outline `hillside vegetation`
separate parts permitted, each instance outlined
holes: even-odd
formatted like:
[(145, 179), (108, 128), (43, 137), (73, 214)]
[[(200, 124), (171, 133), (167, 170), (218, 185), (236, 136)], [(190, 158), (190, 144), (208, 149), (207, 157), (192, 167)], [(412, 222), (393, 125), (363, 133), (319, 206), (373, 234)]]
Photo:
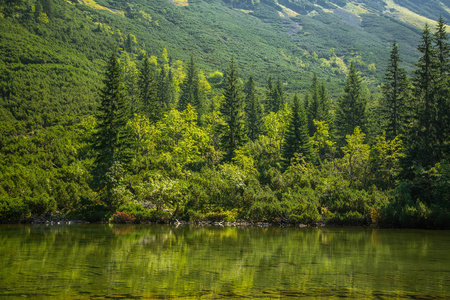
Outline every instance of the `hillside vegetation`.
[(443, 12), (438, 24), (418, 28), (417, 18), (400, 18), (398, 6), (410, 15), (429, 19), (448, 8), (439, 0), (426, 7), (413, 1), (353, 1), (335, 0), (187, 1), (0, 0), (0, 222), (29, 222), (35, 215), (54, 214), (94, 221), (110, 219), (117, 222), (234, 221), (239, 219), (289, 224), (326, 222), (341, 224), (445, 228), (450, 226), (449, 165), (448, 40)]

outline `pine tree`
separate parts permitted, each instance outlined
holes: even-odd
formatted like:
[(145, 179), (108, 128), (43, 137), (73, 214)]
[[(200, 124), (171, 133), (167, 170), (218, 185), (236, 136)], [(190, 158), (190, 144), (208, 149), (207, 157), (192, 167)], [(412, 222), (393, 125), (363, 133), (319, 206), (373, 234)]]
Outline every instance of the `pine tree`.
[(157, 93), (158, 89), (156, 80), (152, 69), (150, 63), (149, 57), (145, 54), (143, 61), (143, 66), (141, 71), (140, 82), (141, 99), (143, 107), (143, 111), (145, 115), (149, 117), (149, 119), (155, 122), (157, 118), (154, 114), (154, 109), (158, 110), (157, 103)]
[(425, 131), (424, 136), (427, 136), (427, 139), (431, 138), (433, 121), (434, 117), (435, 93), (435, 81), (437, 76), (436, 71), (436, 66), (437, 66), (435, 50), (432, 43), (433, 39), (429, 26), (426, 24), (422, 36), (422, 42), (417, 49), (423, 54), (419, 59), (417, 66), (419, 68), (414, 73), (416, 76), (414, 82), (416, 102), (419, 110), (419, 126)]
[(114, 51), (108, 64), (103, 88), (100, 95), (101, 101), (97, 116), (97, 129), (94, 142), (93, 147), (96, 152), (94, 175), (94, 186), (101, 196), (104, 202), (112, 209), (113, 203), (113, 189), (117, 186), (124, 168), (129, 162), (131, 158), (130, 151), (131, 139), (128, 131), (126, 127), (129, 113), (120, 66)]
[(433, 38), (428, 25), (425, 25), (422, 35), (421, 43), (417, 48), (422, 54), (416, 65), (418, 69), (414, 71), (415, 78), (413, 79), (414, 87), (414, 99), (415, 113), (417, 117), (417, 121), (409, 135), (408, 145), (410, 146), (409, 160), (424, 166), (432, 165), (436, 162), (437, 158), (436, 138), (439, 128), (435, 128), (436, 112), (436, 82), (438, 75), (438, 71), (435, 50), (433, 46)]
[(324, 83), (322, 82), (320, 87), (319, 94), (319, 100), (320, 98), (319, 105), (319, 111), (320, 119), (326, 123), (327, 124), (328, 124), (330, 129), (332, 128), (332, 124), (333, 122), (330, 110), (331, 105), (327, 90)]
[(187, 67), (187, 74), (186, 78), (183, 83), (180, 98), (178, 105), (178, 109), (181, 111), (185, 110), (188, 104), (190, 104), (198, 110), (200, 105), (199, 100), (199, 80), (197, 67), (196, 67), (193, 55), (191, 55), (190, 62)]
[(268, 81), (267, 85), (266, 100), (265, 107), (268, 112), (272, 112), (272, 103), (273, 95), (275, 91), (275, 88), (273, 84), (272, 78), (270, 75)]
[(383, 97), (381, 101), (381, 110), (383, 117), (386, 121), (386, 137), (390, 140), (403, 132), (404, 125), (405, 120), (408, 85), (406, 71), (398, 65), (403, 61), (400, 58), (396, 42), (394, 41), (389, 62), (385, 75), (385, 81), (382, 87), (383, 91)]
[(123, 80), (125, 85), (127, 97), (129, 103), (130, 113), (130, 117), (133, 118), (134, 114), (141, 113), (142, 109), (142, 105), (140, 100), (139, 89), (139, 71), (137, 70), (135, 62), (130, 60), (128, 53), (124, 52), (123, 55), (124, 57), (122, 65), (123, 67)]
[(346, 79), (346, 82), (344, 88), (344, 93), (341, 97), (336, 110), (335, 127), (339, 146), (343, 145), (345, 141), (345, 136), (353, 133), (355, 127), (357, 126), (364, 127), (365, 121), (365, 114), (366, 100), (363, 95), (361, 89), (361, 80), (355, 68), (353, 63), (351, 63), (349, 73)]
[[(442, 16), (441, 16), (437, 25), (435, 35), (434, 33), (436, 59), (437, 67), (436, 94), (436, 117), (434, 126), (437, 130), (436, 134), (436, 138), (440, 148), (443, 147), (446, 141), (448, 142), (450, 138), (450, 64), (449, 53), (450, 53), (448, 37), (446, 31), (446, 26)], [(444, 148), (440, 151), (446, 151)]]
[(155, 108), (153, 114), (155, 122), (160, 120), (163, 116), (163, 115), (167, 110), (170, 97), (170, 86), (168, 78), (167, 70), (165, 65), (161, 65), (161, 69), (160, 69), (157, 81), (157, 100), (155, 104)]
[(250, 76), (245, 86), (244, 92), (245, 94), (245, 110), (247, 117), (247, 127), (248, 137), (253, 141), (257, 139), (263, 130), (263, 122), (262, 118), (263, 114), (262, 107), (259, 100), (256, 95), (255, 84), (252, 76)]
[(318, 120), (321, 120), (320, 112), (321, 114), (320, 99), (319, 84), (318, 80), (317, 75), (315, 72), (312, 80), (312, 84), (310, 92), (310, 97), (308, 98), (307, 117), (308, 128), (309, 136), (313, 136), (315, 132), (316, 129), (314, 125), (313, 120), (320, 121)]
[(245, 139), (244, 120), (244, 114), (243, 110), (244, 102), (244, 98), (242, 93), (240, 80), (238, 76), (234, 58), (231, 59), (229, 70), (226, 75), (224, 91), (223, 96), (224, 96), (224, 100), (220, 108), (221, 113), (226, 125), (221, 128), (222, 135), (221, 138), (221, 144), (225, 153), (224, 160), (229, 162), (234, 157), (235, 151), (238, 147), (242, 145)]
[(308, 130), (306, 116), (304, 108), (299, 99), (297, 95), (295, 95), (293, 103), (291, 117), (287, 129), (284, 141), (282, 148), (282, 155), (286, 166), (290, 165), (290, 161), (296, 152), (297, 153), (302, 154), (307, 161), (312, 161), (312, 149), (310, 141), (308, 134)]

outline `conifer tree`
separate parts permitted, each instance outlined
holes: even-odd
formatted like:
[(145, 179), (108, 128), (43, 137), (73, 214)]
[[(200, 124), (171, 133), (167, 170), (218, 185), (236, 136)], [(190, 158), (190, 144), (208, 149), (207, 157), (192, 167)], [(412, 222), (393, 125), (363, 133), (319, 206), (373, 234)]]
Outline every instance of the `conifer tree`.
[(284, 107), (284, 92), (281, 81), (277, 80), (276, 84), (274, 85), (272, 81), (272, 77), (269, 77), (266, 104), (267, 108), (269, 112), (277, 112)]
[(313, 136), (315, 131), (315, 127), (313, 121), (314, 120), (318, 121), (321, 120), (320, 111), (321, 111), (320, 102), (319, 82), (318, 81), (317, 75), (315, 72), (312, 80), (312, 84), (310, 92), (310, 96), (308, 99), (308, 105), (306, 113), (307, 115), (307, 119), (309, 136)]
[(221, 129), (222, 134), (221, 141), (222, 149), (225, 151), (224, 160), (229, 162), (234, 157), (235, 151), (238, 147), (242, 145), (245, 139), (244, 118), (244, 100), (240, 80), (238, 76), (234, 58), (231, 58), (230, 66), (225, 78), (225, 85), (223, 94), (224, 100), (220, 107), (220, 111), (226, 124)]
[(143, 61), (143, 66), (141, 71), (140, 80), (141, 99), (143, 107), (143, 111), (149, 118), (151, 120), (155, 122), (156, 120), (155, 110), (159, 110), (158, 106), (157, 97), (158, 88), (154, 73), (151, 67), (149, 57), (145, 54)]
[(319, 92), (319, 100), (320, 98), (319, 105), (319, 111), (320, 119), (330, 126), (330, 130), (332, 128), (332, 124), (333, 122), (330, 110), (331, 105), (327, 90), (324, 83), (322, 81)]
[(131, 61), (128, 53), (124, 52), (123, 54), (124, 58), (121, 64), (123, 67), (123, 79), (125, 86), (128, 101), (130, 110), (130, 117), (133, 118), (135, 114), (142, 112), (142, 106), (139, 93), (140, 92), (139, 83), (139, 72), (134, 61)]
[(436, 136), (439, 129), (435, 128), (436, 112), (436, 82), (438, 75), (438, 71), (436, 57), (436, 52), (433, 46), (433, 38), (429, 26), (425, 25), (422, 35), (421, 43), (419, 44), (418, 49), (422, 55), (419, 59), (416, 65), (419, 68), (413, 72), (415, 76), (413, 80), (414, 86), (414, 99), (415, 113), (417, 117), (417, 122), (410, 132), (408, 144), (410, 152), (409, 160), (424, 166), (428, 166), (434, 164), (437, 159)]
[(312, 149), (310, 141), (308, 134), (308, 130), (306, 116), (304, 108), (299, 99), (297, 95), (295, 95), (293, 103), (291, 117), (287, 129), (284, 141), (282, 148), (282, 155), (286, 166), (290, 165), (290, 161), (296, 152), (297, 153), (302, 154), (307, 161), (312, 161)]
[(338, 143), (339, 147), (343, 145), (345, 141), (345, 136), (353, 133), (355, 127), (357, 126), (364, 127), (365, 121), (365, 114), (366, 100), (363, 95), (361, 89), (361, 80), (355, 68), (353, 63), (351, 63), (349, 73), (347, 76), (344, 88), (344, 92), (339, 101), (336, 111), (335, 126)]
[(166, 83), (168, 88), (166, 104), (166, 110), (176, 109), (176, 91), (174, 82), (174, 78), (173, 74), (172, 67), (168, 67), (168, 73), (166, 79), (167, 83)]
[(105, 85), (100, 94), (101, 101), (97, 116), (97, 129), (93, 147), (96, 152), (94, 175), (94, 186), (101, 196), (102, 200), (112, 209), (113, 201), (113, 190), (118, 184), (121, 174), (131, 158), (130, 151), (131, 139), (128, 131), (126, 127), (129, 113), (124, 86), (122, 79), (121, 69), (114, 50), (108, 64), (104, 84)]
[[(436, 135), (437, 141), (440, 147), (444, 147), (445, 141), (449, 141), (450, 135), (450, 56), (449, 58), (450, 51), (448, 37), (446, 30), (446, 25), (441, 15), (437, 25), (435, 34), (434, 34), (437, 69), (436, 90), (436, 117), (434, 126), (437, 130)], [(441, 150), (445, 152), (445, 149)]]
[(437, 68), (436, 55), (435, 50), (432, 43), (433, 39), (429, 26), (426, 23), (422, 36), (422, 40), (418, 48), (422, 55), (419, 59), (417, 66), (418, 68), (414, 73), (416, 76), (414, 81), (416, 104), (418, 107), (419, 125), (420, 129), (424, 131), (424, 135), (428, 141), (434, 133), (432, 129), (434, 116), (435, 94), (435, 82), (437, 75), (436, 66)]
[(385, 77), (385, 81), (382, 87), (383, 91), (383, 97), (381, 100), (381, 111), (386, 123), (386, 137), (390, 140), (403, 132), (403, 124), (405, 120), (408, 85), (406, 71), (398, 65), (402, 62), (399, 55), (398, 47), (395, 41), (394, 41), (389, 61), (389, 64), (386, 70)]
[(168, 100), (170, 96), (169, 95), (169, 86), (167, 70), (165, 65), (161, 65), (161, 68), (158, 75), (157, 84), (158, 88), (157, 97), (157, 101), (158, 111), (155, 112), (155, 116), (157, 120), (160, 120), (167, 109)]
[(263, 114), (262, 107), (259, 100), (256, 95), (255, 84), (252, 76), (250, 76), (245, 86), (244, 92), (245, 94), (245, 110), (247, 117), (247, 128), (248, 136), (252, 141), (256, 140), (263, 130), (263, 119), (262, 121)]
[(199, 79), (197, 67), (196, 67), (193, 55), (191, 55), (190, 61), (187, 67), (187, 71), (186, 78), (183, 83), (180, 98), (178, 105), (178, 109), (181, 111), (185, 110), (188, 104), (190, 104), (195, 107), (198, 112), (200, 105), (199, 101)]
[(272, 78), (273, 77), (269, 76), (267, 87), (266, 97), (266, 101), (265, 105), (266, 109), (268, 112), (272, 112), (272, 105), (273, 93), (275, 92), (275, 88), (273, 84)]

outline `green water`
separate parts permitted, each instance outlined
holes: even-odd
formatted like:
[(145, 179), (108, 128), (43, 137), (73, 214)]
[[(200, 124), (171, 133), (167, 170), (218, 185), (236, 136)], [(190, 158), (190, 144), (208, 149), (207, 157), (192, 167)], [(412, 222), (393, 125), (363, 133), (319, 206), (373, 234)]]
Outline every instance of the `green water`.
[(450, 299), (450, 231), (377, 230), (364, 228), (245, 228), (148, 226), (72, 225), (68, 226), (0, 226), (0, 299), (299, 299)]

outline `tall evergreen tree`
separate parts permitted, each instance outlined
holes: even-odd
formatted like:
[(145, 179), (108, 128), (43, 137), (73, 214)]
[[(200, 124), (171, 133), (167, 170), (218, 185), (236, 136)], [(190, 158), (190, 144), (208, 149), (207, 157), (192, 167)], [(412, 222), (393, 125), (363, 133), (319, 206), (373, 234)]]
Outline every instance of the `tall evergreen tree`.
[(263, 112), (262, 107), (258, 98), (256, 94), (255, 85), (254, 81), (252, 76), (250, 76), (246, 84), (244, 89), (245, 97), (245, 110), (247, 117), (247, 128), (248, 136), (252, 141), (256, 140), (263, 130), (263, 122), (262, 118), (263, 116)]
[(154, 73), (151, 67), (149, 57), (145, 54), (143, 61), (143, 66), (141, 71), (140, 80), (140, 85), (141, 99), (143, 107), (143, 111), (152, 121), (156, 121), (157, 117), (153, 114), (155, 110), (159, 110), (158, 106), (157, 95), (158, 88)]
[(159, 121), (168, 107), (168, 102), (170, 97), (169, 84), (167, 70), (166, 66), (162, 64), (158, 75), (157, 84), (158, 88), (157, 93), (157, 105), (158, 109), (159, 110), (155, 111), (155, 115), (156, 121)]
[(272, 79), (272, 77), (269, 77), (268, 83), (268, 87), (266, 101), (266, 106), (269, 112), (277, 112), (284, 107), (284, 92), (281, 81), (277, 80), (276, 84), (274, 86)]
[(435, 81), (437, 76), (436, 71), (436, 66), (437, 66), (435, 50), (432, 43), (433, 39), (429, 26), (426, 23), (422, 36), (422, 40), (417, 49), (423, 54), (419, 59), (417, 66), (418, 68), (414, 73), (416, 76), (414, 81), (415, 95), (419, 111), (419, 124), (426, 133), (425, 135), (431, 138), (430, 134), (432, 134), (432, 127), (434, 116), (435, 92)]
[(433, 46), (433, 38), (428, 25), (425, 25), (422, 35), (421, 43), (419, 44), (418, 49), (422, 54), (416, 65), (418, 69), (414, 71), (415, 78), (413, 79), (414, 87), (414, 99), (415, 113), (417, 117), (417, 122), (410, 133), (409, 137), (410, 153), (409, 160), (425, 166), (431, 165), (435, 163), (437, 158), (436, 137), (438, 128), (435, 128), (436, 112), (436, 93), (437, 65), (435, 48)]
[(125, 86), (128, 101), (130, 110), (130, 116), (133, 118), (134, 114), (141, 113), (142, 109), (142, 105), (139, 93), (140, 92), (139, 83), (139, 72), (134, 61), (131, 61), (128, 53), (124, 52), (123, 54), (124, 58), (121, 64), (123, 67), (123, 79)]
[(169, 64), (168, 73), (166, 79), (167, 83), (166, 83), (168, 88), (166, 104), (166, 110), (176, 109), (176, 88), (174, 82), (174, 78), (172, 69), (171, 64)]
[(93, 147), (96, 152), (94, 175), (94, 186), (110, 209), (112, 209), (113, 201), (113, 190), (117, 185), (123, 169), (129, 162), (131, 158), (130, 151), (131, 139), (126, 126), (129, 114), (124, 85), (122, 79), (121, 69), (114, 50), (108, 64), (104, 84), (105, 85), (101, 92), (101, 101), (97, 116), (97, 129)]
[(272, 78), (270, 75), (268, 81), (267, 85), (266, 98), (265, 107), (268, 112), (272, 112), (272, 105), (273, 93), (275, 92), (275, 88), (273, 84)]
[(223, 94), (224, 100), (220, 107), (220, 111), (226, 124), (221, 129), (222, 134), (221, 139), (221, 144), (225, 153), (224, 160), (229, 162), (234, 157), (235, 151), (238, 147), (242, 145), (245, 139), (244, 118), (244, 100), (240, 80), (238, 76), (234, 58), (231, 58), (230, 66), (225, 78), (225, 85)]
[(353, 133), (355, 127), (357, 126), (364, 127), (365, 121), (365, 114), (366, 100), (361, 90), (361, 80), (355, 68), (353, 63), (351, 63), (349, 73), (347, 76), (344, 88), (344, 92), (339, 101), (336, 111), (335, 128), (339, 146), (343, 145), (345, 141), (345, 136)]
[(308, 134), (308, 129), (305, 111), (303, 106), (300, 101), (297, 95), (295, 95), (293, 103), (291, 116), (290, 118), (282, 148), (282, 155), (286, 166), (288, 166), (292, 157), (293, 157), (296, 152), (303, 155), (307, 161), (312, 161), (312, 148)]
[(313, 121), (313, 120), (317, 120), (317, 121), (321, 120), (321, 116), (320, 115), (321, 111), (320, 102), (320, 94), (318, 78), (316, 73), (314, 73), (312, 81), (312, 84), (310, 92), (310, 96), (308, 99), (308, 105), (306, 113), (307, 115), (307, 119), (309, 136), (313, 136), (315, 131), (315, 127)]
[(322, 121), (325, 121), (326, 124), (328, 124), (330, 129), (332, 128), (332, 122), (333, 124), (332, 116), (330, 112), (331, 107), (330, 98), (324, 83), (322, 82), (320, 86), (319, 95), (319, 100), (320, 98), (319, 105), (319, 114)]
[(392, 139), (403, 132), (406, 110), (406, 104), (408, 93), (408, 85), (406, 71), (399, 65), (402, 60), (400, 58), (396, 42), (394, 42), (391, 53), (388, 66), (385, 74), (384, 83), (382, 87), (383, 93), (383, 97), (380, 102), (382, 115), (386, 122), (385, 129), (387, 138)]
[[(435, 34), (434, 34), (437, 69), (436, 90), (436, 118), (434, 127), (437, 129), (436, 136), (440, 148), (444, 147), (446, 141), (448, 142), (450, 138), (450, 59), (449, 55), (450, 53), (448, 36), (446, 30), (446, 24), (441, 16), (437, 25)], [(444, 148), (442, 151), (446, 151)]]
[(199, 79), (197, 67), (196, 67), (193, 55), (191, 55), (190, 61), (187, 67), (187, 71), (186, 78), (183, 83), (180, 97), (178, 105), (178, 109), (181, 111), (185, 110), (188, 104), (190, 104), (198, 110), (200, 105), (199, 100)]

